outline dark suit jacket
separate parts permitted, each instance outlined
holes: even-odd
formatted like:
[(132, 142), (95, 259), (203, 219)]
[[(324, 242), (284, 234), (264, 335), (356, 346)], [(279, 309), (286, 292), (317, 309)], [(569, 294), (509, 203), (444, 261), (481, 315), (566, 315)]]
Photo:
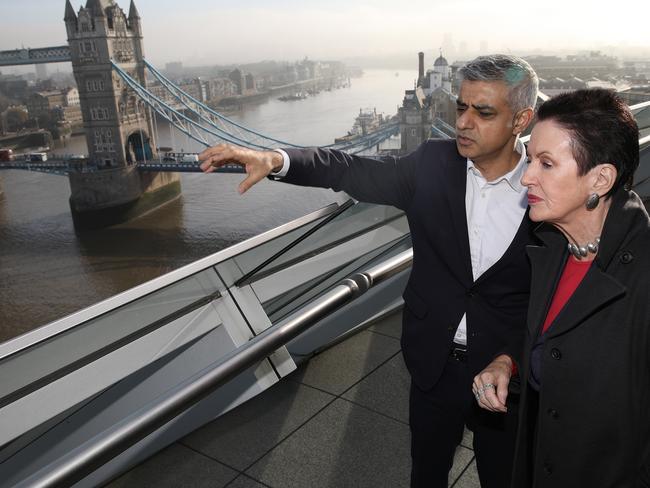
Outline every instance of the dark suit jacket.
[[(535, 488), (627, 488), (650, 487), (650, 222), (642, 203), (635, 193), (620, 190), (614, 197), (605, 223), (597, 256), (585, 277), (546, 333), (541, 357), (542, 375), (534, 466)], [(513, 488), (530, 487), (529, 448), (534, 434), (529, 427), (529, 394), (526, 387), (532, 344), (536, 341), (567, 257), (566, 239), (557, 229), (544, 223), (537, 232), (544, 246), (529, 248), (532, 268), (531, 297), (526, 341), (528, 346), (523, 359), (520, 423), (516, 452)]]
[(315, 149), (304, 150), (286, 149), (291, 161), (289, 172), (283, 180), (290, 183), (343, 190), (360, 201), (392, 205), (405, 211), (410, 225), (414, 257), (411, 275), (404, 294), (405, 306), (403, 322), (402, 346), (406, 364), (416, 384), (426, 391), (436, 384), (447, 360), (456, 329), (463, 314), (467, 312), (468, 356), (472, 373), (477, 373), (504, 349), (518, 350), (522, 348), (529, 294), (530, 270), (524, 248), (532, 239), (531, 224), (526, 214), (513, 241), (501, 259), (474, 282), (472, 273), (465, 207), (466, 159), (458, 154), (454, 141), (432, 141), (424, 142), (415, 152), (403, 157), (379, 160), (354, 156), (333, 150)]

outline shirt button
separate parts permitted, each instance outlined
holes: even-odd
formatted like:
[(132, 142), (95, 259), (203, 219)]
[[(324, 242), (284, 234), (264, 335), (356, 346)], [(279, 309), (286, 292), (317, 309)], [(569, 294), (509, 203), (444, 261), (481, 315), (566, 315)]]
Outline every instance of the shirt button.
[(548, 415), (555, 419), (559, 418), (559, 414), (558, 414), (557, 410), (550, 408), (547, 411)]
[(551, 351), (551, 357), (556, 360), (560, 360), (562, 356), (562, 355), (559, 349), (555, 348), (554, 347)]
[(546, 462), (543, 466), (543, 472), (547, 475), (551, 475), (553, 471), (553, 468), (551, 464), (547, 463)]

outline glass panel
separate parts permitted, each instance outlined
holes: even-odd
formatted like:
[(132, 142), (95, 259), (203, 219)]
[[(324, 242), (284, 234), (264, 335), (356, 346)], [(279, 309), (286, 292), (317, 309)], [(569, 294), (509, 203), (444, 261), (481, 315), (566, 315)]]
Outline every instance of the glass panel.
[(393, 207), (362, 203), (358, 203), (337, 216), (305, 239), (273, 260), (247, 280), (273, 323), (304, 305), (347, 276), (408, 248), (409, 231), (407, 219), (403, 213)]
[(299, 285), (275, 298), (262, 304), (272, 323), (276, 323), (297, 310), (345, 278), (357, 272), (362, 271), (382, 262), (391, 257), (410, 248), (411, 244), (410, 233), (376, 248), (372, 249), (353, 260), (335, 269), (325, 269), (324, 273), (307, 280)]
[[(650, 141), (647, 141), (640, 145), (640, 164), (634, 176), (633, 190), (640, 195), (643, 200), (647, 202), (650, 201)], [(650, 135), (650, 105), (632, 111), (639, 127), (639, 136), (642, 140)]]
[(331, 214), (328, 214), (307, 223), (275, 238), (265, 242), (263, 244), (243, 252), (232, 258), (226, 260), (215, 266), (221, 278), (227, 287), (231, 287), (239, 280), (254, 270), (260, 265), (315, 228), (322, 224)]
[(0, 405), (5, 404), (63, 375), (179, 318), (201, 307), (220, 296), (218, 290), (220, 282), (216, 273), (210, 268), (134, 301), (11, 356), (6, 358), (0, 362)]
[(636, 120), (639, 127), (640, 138), (650, 135), (650, 105), (645, 107), (637, 110), (633, 110), (633, 114)]
[(640, 164), (634, 176), (633, 190), (646, 202), (646, 206), (647, 208), (650, 201), (650, 140), (640, 146)]
[[(225, 285), (213, 266), (203, 270), (140, 298), (135, 298), (129, 303), (31, 346), (26, 349), (0, 360), (0, 407), (125, 345), (174, 321), (189, 320), (188, 316), (192, 311), (202, 309), (206, 304), (219, 298), (219, 290), (223, 290)], [(324, 209), (324, 217), (317, 218), (278, 237), (262, 243), (237, 257), (237, 263), (232, 259), (224, 261), (231, 265), (225, 269), (233, 276), (228, 286), (248, 272), (295, 240), (335, 211), (336, 205)]]
[[(395, 221), (404, 215), (403, 212), (393, 207), (363, 203), (356, 203), (319, 228), (307, 238), (288, 250), (251, 276), (247, 281), (254, 282), (291, 265), (327, 251), (345, 242)], [(239, 265), (239, 255), (236, 259)], [(355, 259), (352, 255), (349, 259)]]

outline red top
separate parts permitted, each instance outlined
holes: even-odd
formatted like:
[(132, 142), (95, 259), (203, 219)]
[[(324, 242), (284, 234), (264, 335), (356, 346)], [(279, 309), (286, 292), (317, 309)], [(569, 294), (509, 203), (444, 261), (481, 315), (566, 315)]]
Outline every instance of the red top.
[(553, 298), (542, 329), (542, 334), (546, 332), (569, 299), (575, 291), (586, 274), (593, 261), (578, 261), (574, 256), (569, 256)]
[[(574, 256), (569, 256), (553, 298), (543, 326), (542, 334), (546, 332), (585, 276), (593, 261), (578, 261)], [(513, 360), (511, 374), (513, 376), (519, 372), (517, 366)]]

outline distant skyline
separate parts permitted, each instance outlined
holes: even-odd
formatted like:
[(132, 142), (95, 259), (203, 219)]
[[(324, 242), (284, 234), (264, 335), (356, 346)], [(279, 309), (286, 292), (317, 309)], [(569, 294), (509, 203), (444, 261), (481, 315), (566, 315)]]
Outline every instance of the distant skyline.
[[(313, 59), (331, 59), (391, 57), (425, 50), (430, 63), (440, 46), (451, 59), (484, 51), (525, 54), (558, 50), (575, 52), (586, 49), (604, 49), (629, 47), (648, 55), (650, 48), (647, 31), (647, 0), (635, 0), (617, 4), (602, 0), (581, 1), (549, 0), (542, 2), (518, 2), (511, 0), (413, 0), (406, 2), (391, 0), (358, 0), (353, 3), (341, 0), (246, 0), (242, 2), (216, 0), (135, 0), (143, 22), (145, 53), (148, 59), (160, 66), (172, 61), (180, 61), (187, 66), (256, 62), (263, 60), (295, 60), (307, 56)], [(2, 0), (3, 27), (0, 31), (0, 50), (67, 44), (63, 20), (65, 0), (23, 0), (19, 2)], [(130, 0), (118, 0), (118, 4), (127, 14)], [(72, 4), (76, 12), (85, 1), (73, 0)]]

